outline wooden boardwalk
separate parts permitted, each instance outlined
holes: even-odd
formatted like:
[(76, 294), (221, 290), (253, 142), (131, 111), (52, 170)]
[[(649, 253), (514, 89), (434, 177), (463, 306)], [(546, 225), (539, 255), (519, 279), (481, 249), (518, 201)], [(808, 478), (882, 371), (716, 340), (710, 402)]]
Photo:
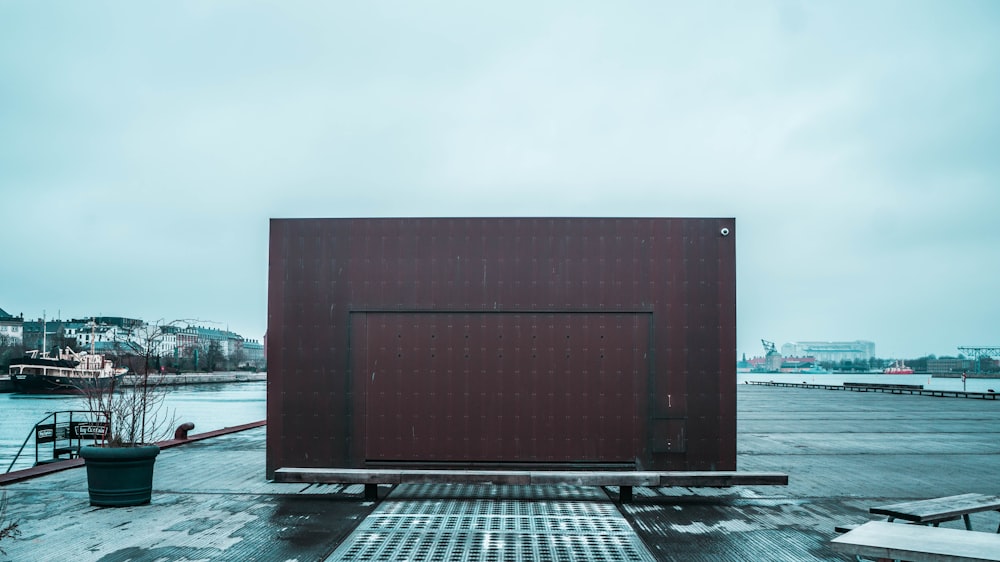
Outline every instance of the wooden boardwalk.
[[(575, 502), (567, 515), (615, 510), (628, 522), (612, 528), (615, 540), (639, 545), (626, 532), (634, 532), (654, 560), (709, 562), (725, 560), (850, 561), (831, 547), (835, 526), (886, 518), (868, 513), (871, 507), (966, 493), (996, 495), (1000, 461), (1000, 410), (994, 402), (979, 400), (929, 400), (923, 397), (866, 392), (823, 393), (801, 388), (743, 385), (738, 390), (738, 471), (788, 473), (789, 485), (708, 489), (678, 486), (635, 489), (634, 503), (615, 506), (618, 487), (421, 484), (380, 487), (380, 503), (362, 501), (364, 484), (336, 485), (268, 482), (265, 478), (265, 429), (260, 427), (165, 449), (157, 460), (152, 504), (135, 508), (95, 509), (88, 505), (84, 470), (74, 468), (0, 486), (9, 495), (8, 519), (19, 521), (23, 535), (18, 540), (2, 542), (0, 561), (75, 562), (181, 560), (235, 560), (321, 562), (330, 558), (364, 522), (369, 529), (412, 527), (405, 538), (418, 549), (432, 543), (444, 548), (455, 548), (462, 528), (502, 529), (479, 547), (500, 548), (496, 538), (524, 539), (516, 529), (549, 527), (565, 534), (575, 532), (571, 524), (553, 520), (565, 500)], [(1000, 513), (975, 513), (975, 529), (997, 529)], [(582, 560), (595, 558), (603, 546), (580, 539), (574, 543)], [(389, 559), (398, 554), (388, 543), (379, 556)], [(415, 522), (437, 525), (421, 536)], [(965, 529), (960, 520), (944, 523), (943, 528)], [(350, 561), (352, 551), (345, 547), (337, 556)], [(459, 501), (472, 510), (468, 515), (458, 513)], [(376, 506), (389, 506), (371, 520)], [(563, 535), (550, 544), (572, 540)]]

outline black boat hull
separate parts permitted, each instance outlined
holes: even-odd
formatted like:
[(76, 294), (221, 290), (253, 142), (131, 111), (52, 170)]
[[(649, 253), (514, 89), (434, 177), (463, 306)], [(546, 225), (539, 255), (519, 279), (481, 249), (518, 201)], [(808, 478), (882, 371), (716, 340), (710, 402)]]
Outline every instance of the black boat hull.
[(83, 394), (91, 390), (107, 390), (113, 384), (121, 381), (122, 376), (112, 377), (89, 378), (61, 376), (55, 375), (23, 374), (10, 375), (14, 392), (25, 394)]

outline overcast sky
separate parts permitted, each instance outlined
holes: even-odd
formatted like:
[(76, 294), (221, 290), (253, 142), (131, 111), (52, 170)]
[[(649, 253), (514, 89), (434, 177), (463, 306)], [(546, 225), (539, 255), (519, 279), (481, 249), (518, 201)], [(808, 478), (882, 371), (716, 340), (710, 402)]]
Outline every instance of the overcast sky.
[(191, 318), (259, 340), (266, 330), (268, 218), (403, 216), (659, 216), (736, 217), (738, 267), (738, 354), (761, 355), (760, 338), (782, 343), (805, 340), (873, 340), (879, 357), (955, 355), (959, 345), (1000, 345), (1000, 232), (1000, 1), (974, 1), (492, 2), (270, 2), (224, 1), (0, 2), (0, 204), (4, 245), (0, 259), (0, 309), (29, 318), (109, 315), (156, 319)]

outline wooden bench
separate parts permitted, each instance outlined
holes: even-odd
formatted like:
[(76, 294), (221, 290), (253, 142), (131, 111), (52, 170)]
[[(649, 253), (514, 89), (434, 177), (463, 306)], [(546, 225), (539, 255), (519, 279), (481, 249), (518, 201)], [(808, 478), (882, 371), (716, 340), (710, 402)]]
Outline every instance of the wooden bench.
[(904, 525), (879, 521), (870, 521), (832, 540), (830, 544), (835, 551), (850, 555), (917, 562), (987, 562), (1000, 561), (1000, 534), (914, 525)]
[[(886, 515), (889, 522), (899, 519), (918, 524), (936, 526), (941, 522), (954, 520), (962, 518), (967, 530), (972, 530), (970, 518), (971, 513), (990, 511), (1000, 511), (1000, 496), (994, 496), (972, 493), (960, 495), (907, 502), (870, 508), (871, 514)], [(999, 525), (996, 533), (1000, 533)]]
[(382, 484), (427, 483), (480, 483), (522, 485), (545, 484), (564, 484), (588, 486), (616, 486), (620, 488), (619, 497), (621, 502), (628, 503), (632, 501), (632, 490), (633, 486), (650, 487), (718, 487), (764, 485), (788, 485), (788, 475), (779, 473), (758, 473), (731, 471), (671, 471), (661, 472), (639, 471), (578, 471), (462, 470), (295, 468), (280, 468), (275, 471), (275, 482), (364, 484), (366, 499), (377, 500), (377, 485)]

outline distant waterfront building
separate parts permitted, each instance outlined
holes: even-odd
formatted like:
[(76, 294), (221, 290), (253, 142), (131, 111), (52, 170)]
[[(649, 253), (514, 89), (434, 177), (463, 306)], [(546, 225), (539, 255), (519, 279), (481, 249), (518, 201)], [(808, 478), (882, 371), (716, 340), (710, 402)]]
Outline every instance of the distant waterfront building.
[(31, 350), (44, 348), (50, 353), (57, 348), (70, 347), (77, 351), (91, 351), (111, 355), (126, 355), (141, 356), (147, 353), (163, 358), (172, 359), (174, 364), (183, 359), (193, 359), (196, 366), (199, 360), (204, 361), (213, 344), (224, 361), (231, 362), (233, 366), (263, 368), (265, 364), (265, 345), (257, 340), (249, 340), (231, 331), (192, 325), (160, 324), (149, 324), (140, 319), (112, 316), (98, 316), (67, 320), (42, 318), (24, 321), (23, 316), (15, 317), (0, 308), (0, 345), (20, 345)]
[(142, 356), (144, 352), (143, 348), (134, 342), (128, 341), (97, 341), (85, 347), (81, 347), (80, 350), (89, 352), (92, 348), (94, 353), (117, 356), (128, 355)]
[(855, 341), (845, 342), (811, 341), (787, 343), (782, 346), (781, 353), (785, 356), (813, 356), (817, 362), (836, 362), (848, 360), (853, 361), (866, 361), (875, 356), (875, 342), (860, 340)]
[(23, 317), (16, 317), (0, 309), (0, 343), (20, 344), (23, 343)]
[(949, 357), (933, 359), (922, 359), (911, 361), (919, 367), (921, 363), (926, 363), (926, 371), (933, 374), (960, 373), (995, 373), (1000, 372), (1000, 360), (985, 356), (978, 359), (974, 358), (955, 358)]
[(164, 335), (161, 355), (186, 356), (194, 350), (200, 347), (199, 342), (198, 332), (194, 327), (188, 326), (183, 327), (171, 325), (166, 325), (161, 328)]
[(975, 361), (971, 359), (947, 358), (940, 358), (938, 359), (926, 359), (926, 370), (930, 373), (948, 373), (971, 372), (975, 372), (976, 368)]
[(219, 349), (223, 356), (228, 357), (241, 348), (243, 341), (243, 337), (235, 333), (225, 330), (197, 326), (193, 328), (197, 336), (198, 343), (206, 349), (214, 342), (219, 346)]
[(242, 347), (245, 355), (244, 364), (254, 366), (260, 368), (265, 365), (265, 361), (264, 344), (256, 340), (244, 340)]
[(142, 324), (141, 320), (116, 317), (96, 317), (92, 319), (73, 319), (62, 323), (64, 337), (75, 339), (78, 350), (88, 350), (92, 347), (100, 347), (107, 352), (124, 353), (120, 350), (130, 350), (139, 346), (140, 342), (135, 331)]
[(41, 350), (50, 352), (65, 345), (75, 344), (75, 341), (66, 339), (64, 331), (64, 321), (56, 319), (39, 318), (35, 320), (27, 320), (23, 322), (23, 345), (26, 350)]
[(177, 332), (165, 329), (161, 329), (158, 340), (156, 344), (157, 347), (155, 353), (161, 357), (168, 357), (176, 355), (179, 352)]

